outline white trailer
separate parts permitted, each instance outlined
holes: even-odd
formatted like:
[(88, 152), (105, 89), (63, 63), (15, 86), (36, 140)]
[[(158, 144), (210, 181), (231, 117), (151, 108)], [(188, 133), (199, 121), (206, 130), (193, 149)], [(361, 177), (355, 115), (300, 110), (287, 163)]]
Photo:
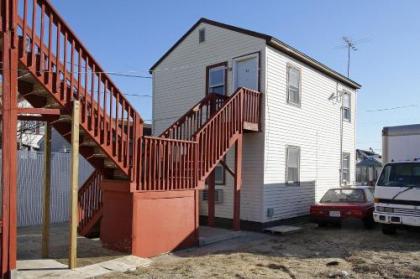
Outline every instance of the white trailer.
[(420, 124), (415, 125), (397, 126), (391, 127), (387, 127), (383, 128), (382, 134), (383, 148), (383, 160), (384, 164), (392, 162), (398, 162), (411, 161), (416, 158), (420, 159)]
[(383, 142), (383, 156), (384, 166), (375, 188), (375, 201), (374, 220), (383, 225), (383, 232), (387, 234), (395, 233), (397, 228), (402, 225), (415, 226), (420, 226), (420, 125), (409, 125), (405, 126), (385, 127), (382, 132)]

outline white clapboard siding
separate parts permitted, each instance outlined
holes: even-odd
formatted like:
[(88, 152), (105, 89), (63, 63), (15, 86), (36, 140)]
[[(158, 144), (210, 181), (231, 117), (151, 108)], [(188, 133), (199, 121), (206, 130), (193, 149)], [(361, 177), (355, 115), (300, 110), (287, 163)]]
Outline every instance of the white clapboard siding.
[[(19, 151), (18, 156), (18, 187), (17, 191), (18, 199), (18, 226), (29, 226), (42, 224), (43, 190), (43, 186), (44, 176), (43, 172), (44, 156), (42, 152), (28, 151)], [(51, 223), (60, 223), (68, 221), (69, 217), (69, 205), (70, 175), (71, 153), (64, 153), (52, 152), (51, 165), (52, 169), (51, 174)], [(93, 167), (81, 156), (79, 158), (79, 186), (81, 186), (93, 171)]]
[[(206, 76), (206, 67), (221, 62), (228, 62), (228, 68), (232, 67), (233, 58), (252, 53), (260, 52), (261, 58), (261, 67), (264, 67), (265, 40), (251, 37), (247, 35), (202, 23), (174, 50), (161, 63), (153, 72), (153, 134), (158, 135), (196, 103), (205, 96)], [(263, 179), (264, 133), (257, 134), (247, 134), (244, 139), (243, 164), (243, 185), (241, 193), (241, 220), (247, 220), (261, 222)], [(223, 188), (224, 202), (215, 205), (215, 213), (217, 217), (232, 218), (233, 210), (233, 179), (226, 171), (226, 186), (217, 186), (218, 190)], [(204, 27), (206, 31), (206, 42), (198, 44), (198, 30)], [(232, 76), (232, 71), (228, 70), (228, 95), (232, 94), (233, 89)], [(234, 153), (231, 149), (227, 159), (229, 166), (234, 168)], [(207, 202), (200, 201), (200, 214), (207, 215)], [(264, 72), (261, 70), (261, 88), (263, 92), (264, 84)]]
[[(291, 58), (285, 54), (267, 46), (264, 40), (219, 27), (202, 23), (192, 32), (163, 60), (153, 73), (153, 132), (156, 136), (204, 96), (206, 79), (206, 66), (227, 61), (229, 69), (228, 74), (228, 94), (232, 93), (233, 78), (231, 69), (233, 58), (247, 54), (259, 52), (261, 60), (260, 66), (261, 92), (263, 92), (262, 123), (262, 133), (245, 134), (243, 158), (243, 187), (241, 193), (241, 219), (258, 222), (268, 222), (309, 214), (309, 206), (320, 198), (328, 188), (335, 187), (339, 185), (340, 153), (340, 105), (333, 103), (327, 99), (338, 90), (346, 89), (352, 96), (352, 121), (343, 123), (343, 151), (351, 154), (351, 179), (355, 178), (355, 131), (356, 95), (354, 90), (345, 87), (335, 80), (316, 70)], [(286, 63), (291, 63), (301, 69), (302, 85), (302, 104), (300, 108), (286, 104)], [(300, 186), (285, 186), (285, 154), (287, 145), (299, 146), (301, 155), (300, 178), (302, 182)], [(227, 173), (226, 186), (215, 186), (224, 190), (224, 203), (215, 205), (216, 217), (232, 218), (233, 210), (232, 198), (233, 180)], [(206, 28), (206, 42), (198, 44), (198, 29)], [(207, 203), (200, 201), (200, 214), (207, 215)], [(227, 159), (229, 165), (233, 167), (234, 153), (230, 152)], [(267, 209), (273, 210), (273, 217), (267, 218)]]
[[(264, 184), (264, 222), (295, 217), (308, 214), (310, 205), (319, 200), (328, 188), (339, 186), (340, 150), (340, 105), (328, 100), (331, 94), (343, 89), (336, 81), (274, 49), (267, 47), (266, 55), (267, 75), (265, 119), (265, 161)], [(301, 155), (300, 164), (300, 186), (289, 186), (285, 185), (286, 153), (287, 145), (299, 146)], [(286, 76), (288, 63), (298, 67), (301, 71), (301, 106), (297, 107), (287, 104)], [(350, 88), (344, 88), (351, 92), (352, 102), (352, 122), (344, 122), (343, 133), (343, 151), (351, 154), (351, 176), (354, 180), (355, 120), (356, 94)], [(274, 212), (271, 218), (266, 217), (267, 208), (272, 208)]]

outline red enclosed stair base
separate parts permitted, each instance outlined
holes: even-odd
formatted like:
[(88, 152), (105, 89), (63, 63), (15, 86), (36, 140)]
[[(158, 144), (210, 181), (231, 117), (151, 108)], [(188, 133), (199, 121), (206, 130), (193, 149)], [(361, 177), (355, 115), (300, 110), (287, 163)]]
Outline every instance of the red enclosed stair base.
[[(131, 208), (142, 210), (139, 218), (142, 226), (149, 226), (143, 222), (149, 218), (142, 213), (147, 211), (146, 205), (153, 206), (153, 201), (160, 198), (173, 199), (168, 203), (181, 210), (182, 201), (187, 201), (189, 209), (196, 210), (197, 189), (202, 189), (208, 177), (230, 149), (241, 140), (245, 132), (260, 132), (261, 92), (239, 87), (231, 96), (223, 96), (213, 93), (207, 95), (159, 136), (143, 136), (143, 122), (142, 118), (49, 2), (45, 0), (18, 0), (20, 7), (16, 11), (16, 17), (12, 17), (13, 35), (11, 46), (17, 48), (18, 58), (18, 91), (34, 108), (60, 109), (61, 116), (49, 123), (65, 138), (70, 141), (72, 120), (71, 111), (74, 99), (80, 101), (81, 110), (80, 125), (80, 154), (94, 166), (95, 171), (79, 189), (79, 234), (86, 236), (97, 235), (99, 229), (109, 228), (98, 223), (102, 220), (111, 226), (106, 214), (114, 214), (107, 205), (118, 195), (125, 197), (121, 200), (132, 202)], [(151, 255), (157, 250), (150, 246), (148, 252), (138, 254)], [(104, 200), (103, 183), (107, 185), (107, 200)], [(124, 193), (111, 190), (119, 187), (124, 184)], [(151, 233), (142, 227), (137, 234)], [(132, 227), (135, 226), (137, 214), (133, 213)], [(164, 226), (153, 224), (155, 229), (168, 229)], [(165, 214), (171, 211), (169, 207), (159, 210)], [(166, 247), (177, 247), (171, 241)], [(108, 239), (113, 239), (111, 234), (105, 233)], [(133, 244), (132, 251), (139, 248)], [(154, 202), (164, 207), (165, 203)], [(191, 243), (190, 237), (186, 243)]]

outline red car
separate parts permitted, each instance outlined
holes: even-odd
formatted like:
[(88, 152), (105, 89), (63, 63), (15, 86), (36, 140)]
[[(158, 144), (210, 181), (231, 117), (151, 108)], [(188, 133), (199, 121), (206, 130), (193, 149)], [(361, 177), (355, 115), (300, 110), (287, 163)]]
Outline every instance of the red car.
[(365, 227), (370, 228), (374, 225), (373, 216), (374, 205), (373, 196), (373, 190), (371, 187), (363, 186), (358, 186), (356, 187), (334, 188), (327, 191), (320, 201), (320, 202), (310, 207), (310, 214), (311, 220), (321, 226), (325, 226), (329, 223), (337, 224), (341, 224), (342, 220), (348, 218), (352, 218), (362, 220)]

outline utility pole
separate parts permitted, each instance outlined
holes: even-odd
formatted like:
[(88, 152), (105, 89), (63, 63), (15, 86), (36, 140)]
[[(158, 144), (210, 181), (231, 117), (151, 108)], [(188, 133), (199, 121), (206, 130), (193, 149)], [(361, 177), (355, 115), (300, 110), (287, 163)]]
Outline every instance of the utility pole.
[(345, 44), (345, 46), (347, 49), (347, 77), (351, 76), (350, 75), (350, 69), (351, 55), (351, 51), (356, 51), (358, 50), (354, 42), (348, 37), (345, 36), (342, 38)]

